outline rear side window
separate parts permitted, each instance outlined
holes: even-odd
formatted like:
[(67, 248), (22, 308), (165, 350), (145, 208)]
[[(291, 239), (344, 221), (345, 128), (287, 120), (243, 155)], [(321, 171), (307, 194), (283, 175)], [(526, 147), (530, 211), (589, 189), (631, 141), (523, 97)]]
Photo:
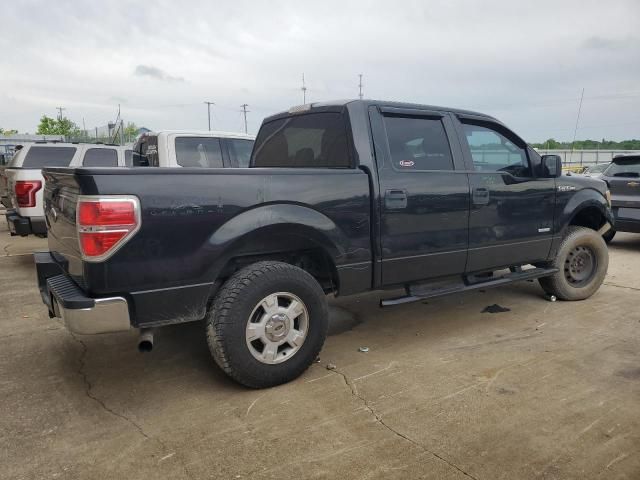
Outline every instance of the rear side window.
[(347, 168), (351, 166), (345, 121), (343, 116), (339, 113), (312, 113), (275, 120), (262, 126), (258, 135), (252, 158), (252, 166), (259, 167), (302, 167), (325, 168)]
[(125, 150), (125, 166), (130, 167), (134, 166), (133, 165), (133, 150)]
[(231, 160), (231, 164), (235, 167), (245, 168), (249, 166), (250, 159), (254, 142), (252, 140), (236, 139), (226, 139)]
[(69, 165), (76, 151), (76, 147), (54, 147), (32, 146), (28, 151), (22, 165), (23, 167), (40, 168), (49, 166), (54, 167), (58, 166), (63, 167)]
[(444, 127), (440, 119), (407, 117), (385, 116), (385, 126), (387, 133), (392, 165), (395, 170), (402, 171), (454, 170), (453, 159)]
[(222, 152), (219, 138), (197, 137), (177, 137), (175, 141), (176, 159), (179, 166), (189, 167), (219, 168), (223, 167)]
[(118, 167), (117, 157), (117, 153), (115, 149), (105, 148), (90, 148), (85, 153), (83, 161), (83, 166), (94, 167)]

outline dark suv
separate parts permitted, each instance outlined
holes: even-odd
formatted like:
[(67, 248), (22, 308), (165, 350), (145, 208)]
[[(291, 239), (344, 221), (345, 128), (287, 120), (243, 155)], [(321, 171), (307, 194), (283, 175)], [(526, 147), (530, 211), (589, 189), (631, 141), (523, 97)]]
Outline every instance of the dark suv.
[(640, 233), (640, 155), (621, 155), (615, 157), (600, 178), (608, 184), (610, 192), (613, 211), (615, 219), (615, 229), (611, 229), (604, 235), (605, 241), (610, 242), (613, 238), (616, 231)]

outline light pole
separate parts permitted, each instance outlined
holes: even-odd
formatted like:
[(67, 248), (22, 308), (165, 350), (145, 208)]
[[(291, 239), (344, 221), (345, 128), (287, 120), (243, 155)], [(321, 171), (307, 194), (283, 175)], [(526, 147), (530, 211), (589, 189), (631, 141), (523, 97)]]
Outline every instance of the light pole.
[(208, 130), (211, 131), (211, 109), (210, 111), (211, 105), (215, 105), (215, 102), (205, 101), (204, 104), (207, 104), (208, 116)]

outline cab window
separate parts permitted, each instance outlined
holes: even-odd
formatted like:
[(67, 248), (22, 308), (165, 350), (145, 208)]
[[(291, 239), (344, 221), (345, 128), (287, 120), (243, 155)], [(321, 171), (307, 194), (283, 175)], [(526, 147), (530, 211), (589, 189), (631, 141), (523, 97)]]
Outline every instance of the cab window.
[(58, 147), (32, 146), (28, 151), (21, 167), (33, 168), (52, 167), (64, 167), (69, 165), (76, 151), (76, 147)]
[(463, 128), (473, 161), (474, 170), (484, 172), (506, 172), (518, 177), (531, 177), (531, 170), (525, 148), (518, 145), (511, 139), (496, 129), (483, 125), (468, 123), (464, 123)]
[(114, 148), (89, 148), (85, 153), (83, 161), (83, 165), (89, 167), (118, 167), (117, 152)]
[(388, 141), (392, 166), (395, 170), (405, 172), (413, 171), (454, 170), (452, 155), (444, 127), (440, 119), (409, 117), (385, 116), (384, 120)]
[(252, 154), (252, 166), (259, 167), (290, 167), (313, 168), (349, 168), (351, 164), (349, 153), (349, 145), (344, 117), (340, 113), (326, 112), (296, 115), (279, 119), (263, 124), (258, 134), (255, 147)]
[(252, 140), (238, 139), (227, 139), (226, 141), (228, 146), (229, 156), (231, 160), (231, 164), (235, 167), (245, 168), (249, 166), (251, 154), (254, 142)]
[(219, 138), (199, 137), (177, 137), (175, 140), (176, 160), (179, 165), (184, 167), (223, 168), (222, 152)]

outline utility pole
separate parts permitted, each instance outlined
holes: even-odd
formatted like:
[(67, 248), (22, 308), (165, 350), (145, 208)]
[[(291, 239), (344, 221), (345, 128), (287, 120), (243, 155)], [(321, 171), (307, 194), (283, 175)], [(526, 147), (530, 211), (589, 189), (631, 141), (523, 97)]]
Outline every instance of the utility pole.
[(302, 88), (301, 88), (303, 95), (303, 104), (306, 104), (306, 93), (307, 89), (305, 83), (305, 77), (303, 72), (302, 77)]
[(204, 104), (207, 104), (208, 116), (208, 130), (211, 131), (211, 109), (210, 111), (211, 105), (215, 105), (215, 102), (205, 101)]
[(63, 107), (56, 107), (56, 108), (59, 112), (58, 119), (61, 120), (62, 120), (63, 116), (62, 111), (67, 109)]
[(363, 74), (359, 74), (359, 99), (363, 100), (363, 94), (362, 89), (363, 85), (362, 84), (362, 80)]
[(244, 121), (245, 133), (248, 133), (247, 122), (247, 113), (251, 112), (247, 110), (248, 104), (247, 105), (246, 103), (241, 105), (242, 110), (244, 117)]

